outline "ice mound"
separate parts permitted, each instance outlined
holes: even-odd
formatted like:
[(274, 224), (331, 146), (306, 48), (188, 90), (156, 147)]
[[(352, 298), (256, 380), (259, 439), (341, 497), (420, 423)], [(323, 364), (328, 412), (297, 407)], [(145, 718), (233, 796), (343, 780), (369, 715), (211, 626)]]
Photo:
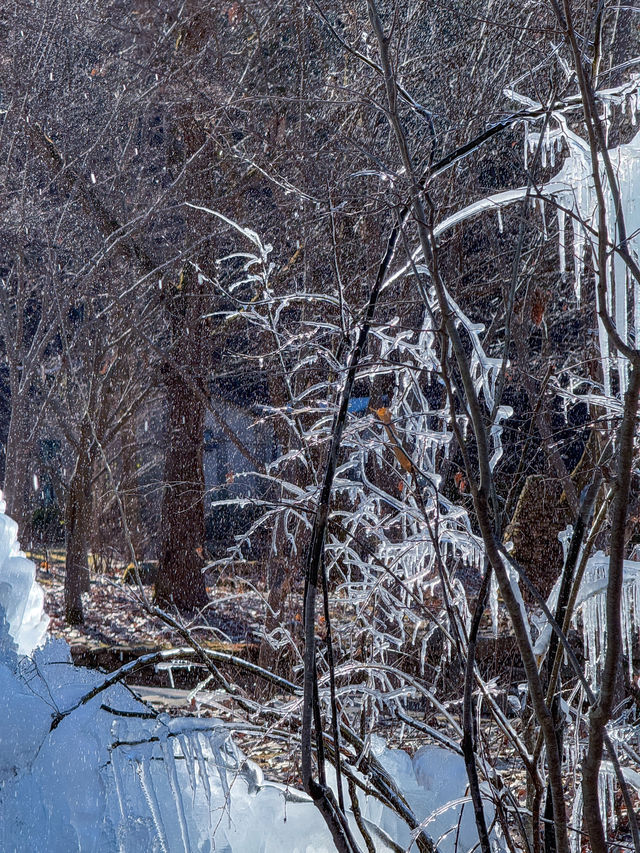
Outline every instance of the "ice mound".
[[(156, 715), (123, 685), (112, 685), (81, 704), (80, 700), (104, 682), (104, 674), (73, 665), (65, 641), (50, 639), (31, 656), (18, 659), (14, 668), (0, 661), (0, 713), (4, 721), (0, 731), (0, 849), (5, 853), (170, 853), (330, 853), (336, 848), (317, 808), (303, 792), (265, 779), (260, 768), (245, 757), (232, 740), (233, 726), (218, 720)], [(441, 853), (472, 849), (477, 841), (471, 806), (467, 801), (464, 765), (460, 757), (437, 746), (424, 746), (412, 759), (405, 751), (388, 749), (382, 739), (372, 738), (371, 749), (437, 843)], [(376, 800), (360, 794), (361, 813), (378, 853), (397, 849), (415, 850), (407, 825)], [(350, 812), (351, 826), (362, 850), (366, 848)]]
[(232, 728), (218, 720), (156, 715), (123, 685), (113, 685), (78, 706), (79, 700), (104, 681), (102, 673), (73, 665), (66, 642), (50, 638), (44, 647), (10, 665), (0, 662), (0, 808), (0, 850), (4, 853), (260, 853), (332, 853), (335, 848), (320, 813), (304, 793), (265, 780), (259, 767), (248, 760), (232, 741)]
[(8, 623), (8, 631), (20, 655), (29, 655), (44, 639), (50, 618), (44, 613), (44, 592), (35, 579), (35, 564), (20, 551), (18, 540), (18, 525), (4, 513), (4, 502), (0, 499), (0, 606)]
[[(373, 736), (371, 740), (372, 752), (403, 794), (423, 828), (436, 844), (440, 853), (450, 853), (471, 850), (479, 844), (473, 810), (468, 791), (468, 782), (463, 757), (434, 744), (421, 746), (412, 758), (402, 750), (388, 748), (383, 738)], [(416, 850), (417, 846), (411, 846), (411, 835), (406, 824), (398, 816), (371, 797), (363, 797), (361, 803), (362, 814), (369, 823), (381, 830), (404, 849)], [(487, 799), (484, 806), (487, 827), (492, 825), (494, 814), (493, 805)], [(492, 839), (495, 850), (505, 849), (495, 835)]]

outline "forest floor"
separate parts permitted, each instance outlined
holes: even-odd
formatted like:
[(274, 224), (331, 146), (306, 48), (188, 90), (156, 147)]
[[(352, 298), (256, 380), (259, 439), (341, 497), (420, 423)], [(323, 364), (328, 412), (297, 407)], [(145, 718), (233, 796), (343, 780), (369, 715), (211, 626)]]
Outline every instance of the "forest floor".
[[(47, 552), (33, 551), (27, 555), (36, 563), (38, 581), (45, 591), (45, 610), (50, 616), (50, 632), (67, 640), (72, 648), (76, 645), (89, 642), (115, 646), (138, 646), (162, 648), (183, 644), (183, 640), (162, 621), (146, 612), (137, 585), (124, 582), (126, 566), (115, 562), (105, 565), (92, 560), (91, 590), (83, 595), (84, 625), (68, 626), (64, 619), (64, 550), (47, 548)], [(248, 577), (245, 583), (213, 573), (207, 576), (207, 587), (211, 600), (207, 608), (188, 617), (173, 613), (201, 639), (234, 645), (257, 643), (265, 611), (264, 593), (258, 582)], [(144, 592), (150, 602), (153, 594), (153, 585), (145, 585)]]
[[(151, 604), (153, 597), (153, 584), (146, 584), (141, 592), (137, 585), (124, 582), (128, 568), (120, 561), (105, 562), (91, 558), (91, 590), (83, 595), (84, 624), (69, 626), (64, 619), (64, 549), (35, 550), (27, 555), (36, 563), (37, 578), (45, 592), (45, 610), (50, 616), (50, 632), (69, 642), (75, 662), (111, 671), (143, 654), (162, 649), (184, 646), (184, 639), (165, 622), (147, 611), (142, 596)], [(210, 603), (202, 610), (187, 615), (176, 612), (170, 614), (206, 647), (256, 661), (266, 615), (268, 591), (264, 569), (259, 563), (243, 562), (209, 570), (205, 574)], [(501, 629), (499, 638), (494, 635), (487, 612), (476, 657), (487, 666), (486, 677), (504, 677), (515, 647), (511, 637)], [(142, 682), (155, 687), (194, 688), (201, 673), (165, 670), (135, 674)], [(286, 597), (283, 626), (296, 641), (301, 639), (302, 589), (297, 588)], [(331, 611), (332, 619), (338, 630), (352, 624), (354, 613), (339, 596), (332, 596)], [(468, 592), (477, 579), (465, 577), (464, 582)], [(442, 603), (433, 599), (433, 610), (436, 614)], [(415, 664), (419, 670), (419, 637)], [(318, 629), (322, 634), (324, 620), (320, 617)], [(433, 652), (439, 658), (440, 650), (436, 643)]]
[[(160, 620), (145, 612), (137, 586), (123, 582), (126, 566), (119, 564), (92, 566), (91, 590), (83, 595), (84, 625), (68, 626), (64, 618), (64, 552), (61, 548), (27, 553), (36, 564), (38, 581), (45, 591), (45, 610), (50, 616), (49, 632), (66, 640), (76, 663), (110, 671), (142, 654), (165, 648), (185, 645), (183, 639)], [(201, 643), (250, 659), (257, 658), (260, 631), (264, 621), (265, 595), (253, 566), (244, 567), (247, 577), (244, 582), (235, 577), (223, 577), (218, 572), (207, 575), (207, 590), (211, 599), (209, 607), (189, 618), (180, 615), (182, 622)], [(177, 715), (197, 713), (201, 716), (214, 716), (229, 720), (234, 718), (229, 697), (220, 691), (203, 690), (193, 700), (192, 689), (207, 675), (203, 669), (173, 669), (158, 667), (136, 673), (130, 686), (143, 700), (159, 711)], [(289, 784), (300, 784), (299, 767), (295, 749), (283, 749), (281, 744), (257, 734), (239, 731), (234, 737), (243, 752), (261, 765), (271, 778)], [(150, 600), (153, 594), (153, 585), (146, 585), (143, 590)]]
[[(146, 612), (137, 585), (124, 582), (126, 566), (120, 562), (107, 563), (91, 560), (91, 590), (83, 595), (84, 621), (82, 625), (70, 626), (64, 620), (64, 549), (47, 549), (28, 553), (36, 565), (38, 581), (45, 591), (45, 611), (50, 615), (50, 633), (66, 639), (75, 663), (109, 671), (150, 652), (184, 645), (184, 639), (162, 621)], [(207, 608), (190, 616), (172, 614), (205, 646), (257, 662), (260, 637), (265, 618), (267, 593), (262, 572), (257, 564), (246, 563), (241, 566), (231, 566), (226, 575), (217, 570), (206, 573), (207, 589), (211, 601)], [(204, 667), (174, 668), (160, 665), (136, 673), (128, 683), (144, 700), (158, 710), (175, 715), (194, 713), (231, 720), (236, 719), (231, 698), (221, 691), (203, 689), (195, 698), (191, 691), (208, 675)], [(259, 734), (238, 731), (237, 742), (243, 751), (262, 766), (270, 777), (289, 784), (299, 785), (298, 750)], [(407, 732), (398, 733), (398, 725), (389, 721), (388, 742), (411, 752), (420, 744)], [(294, 635), (300, 630), (300, 595), (292, 594), (288, 602), (287, 626)], [(248, 680), (244, 673), (234, 670), (234, 675), (250, 694), (258, 694), (261, 686)], [(153, 585), (144, 585), (144, 595), (152, 602)], [(497, 658), (492, 669), (505, 671)], [(421, 718), (426, 709), (415, 708)], [(497, 645), (502, 651), (504, 642)], [(491, 636), (491, 647), (496, 639)]]

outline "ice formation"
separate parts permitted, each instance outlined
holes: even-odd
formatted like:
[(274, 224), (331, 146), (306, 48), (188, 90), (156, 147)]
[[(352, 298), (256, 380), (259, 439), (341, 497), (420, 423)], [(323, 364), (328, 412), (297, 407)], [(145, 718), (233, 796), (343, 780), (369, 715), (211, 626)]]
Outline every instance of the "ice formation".
[[(230, 725), (211, 719), (158, 717), (150, 720), (147, 709), (123, 686), (115, 685), (66, 717), (50, 732), (53, 708), (64, 708), (103, 679), (99, 673), (73, 666), (65, 643), (57, 640), (36, 651), (33, 659), (25, 659), (15, 673), (0, 665), (3, 725), (0, 743), (0, 849), (5, 853), (73, 853), (77, 851), (118, 851), (122, 853), (212, 853), (329, 853), (335, 849), (320, 813), (304, 793), (264, 779), (261, 770), (233, 744)], [(461, 849), (471, 849), (477, 840), (472, 809), (467, 801), (465, 769), (461, 757), (436, 746), (422, 747), (412, 760), (404, 751), (387, 749), (382, 739), (375, 739), (372, 749), (433, 837), (441, 837), (440, 851), (454, 851), (456, 835)], [(391, 849), (385, 840), (390, 838), (409, 850), (411, 835), (405, 824), (376, 801), (362, 795), (361, 810), (379, 852)]]
[[(99, 853), (213, 853), (330, 853), (335, 847), (318, 809), (303, 792), (265, 779), (260, 768), (245, 757), (232, 741), (233, 726), (218, 720), (157, 715), (122, 684), (114, 684), (81, 704), (80, 700), (105, 681), (102, 673), (73, 665), (66, 641), (50, 638), (41, 646), (47, 624), (33, 564), (18, 549), (16, 524), (0, 513), (0, 832), (0, 849), (5, 853)], [(463, 760), (454, 753), (437, 746), (424, 746), (411, 759), (405, 751), (388, 749), (382, 739), (373, 737), (368, 745), (433, 838), (440, 838), (440, 852), (472, 848), (477, 840)], [(390, 850), (389, 839), (409, 850), (413, 839), (405, 824), (375, 800), (361, 794), (361, 813), (379, 852)], [(354, 835), (363, 843), (351, 814)], [(487, 805), (488, 819), (494, 811)]]
[[(554, 180), (554, 196), (557, 202), (570, 213), (573, 240), (574, 282), (576, 298), (580, 300), (586, 250), (590, 250), (595, 259), (597, 255), (597, 204), (590, 157), (585, 142), (568, 128), (561, 117), (557, 117), (559, 128), (553, 133), (547, 133), (543, 142), (545, 148), (554, 148), (558, 141), (568, 144), (569, 153), (561, 170)], [(628, 345), (637, 347), (640, 324), (640, 284), (634, 280), (624, 260), (617, 251), (607, 265), (607, 309), (622, 340)], [(609, 155), (619, 188), (627, 235), (629, 252), (637, 261), (640, 254), (640, 206), (637, 201), (640, 194), (640, 132), (630, 142), (610, 150)], [(620, 354), (613, 360), (604, 326), (599, 318), (598, 327), (601, 358), (604, 370), (604, 397), (612, 396), (612, 371), (618, 373), (618, 386), (623, 393), (627, 386), (627, 359)], [(620, 239), (612, 193), (604, 176), (604, 165), (600, 157), (599, 167), (602, 175), (606, 199), (607, 229), (609, 241), (616, 246)], [(561, 271), (564, 275), (565, 215), (562, 209), (558, 219)], [(535, 143), (535, 136), (531, 134), (529, 139)], [(564, 185), (564, 189), (557, 189), (557, 184)]]
[[(456, 226), (488, 211), (496, 212), (502, 229), (502, 209), (516, 204), (534, 204), (546, 235), (550, 207), (556, 212), (558, 232), (558, 260), (561, 276), (567, 273), (567, 227), (570, 222), (575, 296), (578, 303), (582, 296), (582, 283), (587, 253), (597, 256), (597, 202), (589, 144), (570, 129), (564, 113), (560, 110), (551, 113), (543, 134), (532, 132), (525, 121), (525, 157), (539, 146), (543, 165), (555, 163), (562, 155), (563, 163), (556, 175), (542, 187), (524, 186), (485, 197), (453, 213), (434, 228), (436, 240)], [(607, 182), (602, 156), (598, 164), (605, 192), (607, 239), (613, 249), (607, 268), (606, 294), (607, 309), (617, 332), (627, 345), (638, 347), (640, 340), (640, 284), (633, 279), (628, 266), (618, 250), (621, 232), (615, 213), (613, 194)], [(492, 357), (485, 352), (481, 338), (484, 327), (470, 319), (455, 302), (450, 293), (446, 296), (460, 328), (471, 345), (470, 367), (478, 396), (490, 414), (489, 432), (492, 443), (491, 468), (501, 459), (503, 422), (513, 414), (508, 406), (494, 406), (496, 380), (503, 366), (502, 359)], [(637, 264), (640, 251), (640, 132), (629, 142), (612, 149), (608, 153), (620, 193), (629, 255)], [(628, 361), (621, 353), (613, 357), (602, 321), (598, 317), (598, 334), (604, 381), (602, 389), (585, 388), (583, 376), (568, 376), (568, 388), (558, 388), (567, 404), (578, 398), (584, 402), (596, 404), (617, 415), (621, 407), (620, 400), (627, 386)], [(636, 78), (621, 87), (597, 93), (605, 124), (609, 121), (613, 105), (628, 110), (634, 125), (639, 102), (640, 78)], [(386, 288), (396, 280), (415, 271), (429, 277), (429, 270), (422, 262), (421, 250), (417, 247), (408, 263), (391, 274), (385, 283)], [(465, 543), (462, 530), (458, 534), (458, 555), (473, 563), (471, 538)], [(543, 115), (542, 105), (509, 89), (507, 96)], [(434, 360), (431, 343), (427, 338), (422, 360), (425, 367)], [(496, 586), (492, 590), (492, 613), (495, 618)], [(413, 436), (421, 438), (425, 428), (411, 431)], [(431, 310), (435, 310), (435, 297), (431, 295)]]
[[(602, 551), (598, 551), (588, 561), (576, 603), (576, 610), (580, 615), (583, 626), (587, 667), (587, 673), (592, 684), (596, 684), (600, 671), (606, 646), (606, 593), (608, 578), (609, 559)], [(621, 610), (623, 635), (623, 653), (626, 659), (630, 678), (633, 676), (633, 646), (634, 632), (637, 632), (640, 616), (640, 562), (625, 560), (623, 564), (623, 581)]]
[[(574, 628), (580, 623), (583, 629), (587, 675), (593, 688), (597, 685), (599, 675), (606, 646), (606, 595), (608, 579), (609, 559), (602, 551), (598, 551), (588, 559), (575, 603), (573, 621)], [(631, 678), (633, 674), (633, 642), (640, 623), (640, 562), (626, 559), (623, 563), (622, 612), (623, 650)], [(542, 616), (538, 621), (539, 635), (533, 651), (540, 657), (547, 652), (552, 630), (546, 618)], [(555, 611), (560, 582), (559, 578), (546, 602), (551, 612)]]
[(30, 654), (42, 641), (45, 635), (49, 620), (44, 611), (44, 595), (42, 589), (35, 579), (35, 567), (32, 561), (28, 560), (20, 550), (18, 540), (18, 525), (4, 513), (4, 503), (0, 496), (0, 607), (8, 624), (8, 638), (5, 633), (4, 642), (14, 643), (20, 655)]
[[(526, 133), (525, 154), (540, 145), (544, 165), (549, 157), (552, 166), (557, 152), (567, 148), (568, 153), (558, 174), (542, 190), (542, 196), (552, 199), (557, 208), (560, 274), (564, 275), (566, 268), (566, 219), (570, 218), (573, 244), (573, 274), (576, 299), (580, 302), (586, 253), (590, 251), (596, 262), (598, 245), (598, 204), (596, 195), (593, 166), (588, 143), (569, 128), (565, 115), (561, 112), (553, 112), (544, 133)], [(636, 348), (640, 347), (640, 284), (634, 277), (619, 248), (622, 236), (612, 189), (607, 178), (604, 160), (600, 155), (598, 164), (605, 200), (605, 215), (608, 244), (614, 249), (607, 264), (606, 307), (618, 334), (625, 344)], [(620, 197), (627, 247), (630, 256), (637, 265), (640, 254), (640, 132), (631, 141), (608, 150), (608, 154)], [(627, 111), (634, 126), (639, 105), (640, 77), (636, 76), (620, 87), (598, 91), (597, 96), (607, 139), (612, 107)], [(598, 318), (599, 343), (604, 375), (604, 399), (612, 397), (612, 372), (617, 372), (617, 383), (620, 395), (627, 389), (627, 359), (621, 354), (613, 358), (602, 321)], [(508, 96), (529, 107), (529, 100), (509, 90)]]
[[(502, 209), (529, 198), (539, 210), (543, 225), (546, 230), (545, 201), (550, 201), (556, 209), (558, 232), (558, 255), (560, 274), (566, 275), (566, 227), (568, 218), (571, 223), (574, 286), (576, 299), (580, 302), (586, 254), (597, 256), (598, 209), (590, 151), (587, 141), (571, 130), (563, 111), (554, 111), (543, 134), (532, 132), (525, 122), (525, 158), (540, 145), (542, 163), (553, 165), (559, 152), (566, 152), (562, 166), (554, 178), (538, 190), (524, 186), (485, 197), (459, 210), (441, 222), (434, 230), (434, 237), (440, 237), (457, 225), (487, 211), (494, 211), (501, 216)], [(607, 266), (607, 310), (621, 339), (630, 346), (640, 347), (640, 283), (634, 279), (628, 266), (618, 249), (621, 238), (612, 191), (606, 177), (602, 155), (598, 164), (604, 190), (607, 237), (610, 247), (616, 247)], [(607, 150), (619, 191), (629, 254), (636, 264), (640, 261), (640, 131), (631, 141)], [(597, 96), (607, 130), (613, 106), (628, 112), (634, 126), (640, 105), (640, 76), (615, 89), (599, 91)], [(627, 386), (627, 359), (619, 354), (613, 358), (602, 322), (598, 320), (600, 352), (604, 369), (604, 401), (612, 396), (612, 372), (618, 372), (618, 389), (623, 393)], [(542, 105), (509, 89), (505, 94), (523, 106), (544, 112)], [(393, 273), (387, 284), (410, 272), (412, 265), (420, 262), (420, 250), (416, 250), (410, 263)]]

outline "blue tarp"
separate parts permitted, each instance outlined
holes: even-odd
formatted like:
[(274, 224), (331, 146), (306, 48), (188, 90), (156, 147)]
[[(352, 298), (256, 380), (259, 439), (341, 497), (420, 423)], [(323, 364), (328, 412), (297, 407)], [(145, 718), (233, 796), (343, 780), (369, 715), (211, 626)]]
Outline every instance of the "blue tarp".
[(348, 412), (353, 414), (357, 413), (361, 413), (367, 410), (370, 398), (371, 397), (352, 397), (349, 401)]

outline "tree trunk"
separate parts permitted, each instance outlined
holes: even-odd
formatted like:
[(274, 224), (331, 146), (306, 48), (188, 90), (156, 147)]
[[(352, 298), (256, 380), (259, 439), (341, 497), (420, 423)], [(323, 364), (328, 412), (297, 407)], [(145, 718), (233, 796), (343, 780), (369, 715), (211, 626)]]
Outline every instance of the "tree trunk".
[(611, 539), (606, 604), (606, 648), (600, 682), (600, 693), (596, 703), (589, 711), (589, 744), (582, 768), (583, 817), (591, 848), (598, 853), (608, 850), (603, 819), (600, 810), (599, 778), (607, 724), (612, 718), (622, 654), (622, 623), (621, 606), (626, 544), (624, 535), (628, 512), (634, 453), (634, 437), (640, 393), (640, 356), (636, 356), (629, 379), (629, 385), (624, 397), (624, 414), (619, 429), (616, 451), (617, 457), (616, 491), (611, 515)]
[(158, 578), (155, 590), (156, 603), (161, 606), (188, 610), (204, 606), (208, 602), (202, 569), (204, 565), (203, 552), (205, 533), (203, 496), (204, 492), (203, 447), (204, 405), (180, 379), (172, 373), (167, 382), (169, 401), (169, 438), (165, 468), (165, 482), (162, 504), (162, 544)]
[[(165, 381), (168, 401), (168, 440), (161, 514), (162, 538), (158, 577), (155, 589), (156, 603), (162, 607), (176, 607), (182, 611), (203, 607), (208, 601), (203, 574), (205, 530), (204, 513), (204, 477), (203, 458), (205, 405), (194, 386), (187, 383), (168, 365)], [(183, 270), (173, 298), (168, 304), (174, 347), (179, 344), (181, 361), (194, 377), (194, 381), (203, 383), (205, 328), (202, 318), (204, 284), (189, 263)]]
[(29, 537), (28, 499), (29, 479), (29, 466), (30, 448), (25, 438), (27, 431), (27, 413), (22, 408), (19, 403), (12, 400), (11, 417), (6, 448), (4, 487), (4, 494), (7, 514), (15, 520), (19, 526), (20, 540), (24, 543)]
[(85, 422), (82, 427), (77, 461), (70, 483), (65, 516), (66, 540), (65, 583), (64, 591), (65, 609), (65, 618), (68, 624), (83, 624), (84, 617), (81, 593), (89, 590), (89, 571), (87, 547), (87, 531), (89, 523), (90, 493), (93, 469), (92, 443), (90, 425)]
[(258, 665), (267, 670), (289, 677), (289, 672), (281, 669), (283, 653), (282, 649), (275, 648), (269, 643), (267, 636), (282, 625), (285, 611), (286, 598), (291, 590), (294, 568), (288, 560), (280, 557), (271, 556), (270, 565), (269, 590), (264, 630), (265, 634), (260, 645), (258, 661)]
[(121, 463), (121, 481), (123, 492), (123, 501), (132, 548), (138, 560), (144, 559), (144, 540), (141, 516), (140, 497), (138, 489), (138, 461), (136, 427), (135, 419), (132, 415), (123, 425), (120, 439), (122, 448)]

